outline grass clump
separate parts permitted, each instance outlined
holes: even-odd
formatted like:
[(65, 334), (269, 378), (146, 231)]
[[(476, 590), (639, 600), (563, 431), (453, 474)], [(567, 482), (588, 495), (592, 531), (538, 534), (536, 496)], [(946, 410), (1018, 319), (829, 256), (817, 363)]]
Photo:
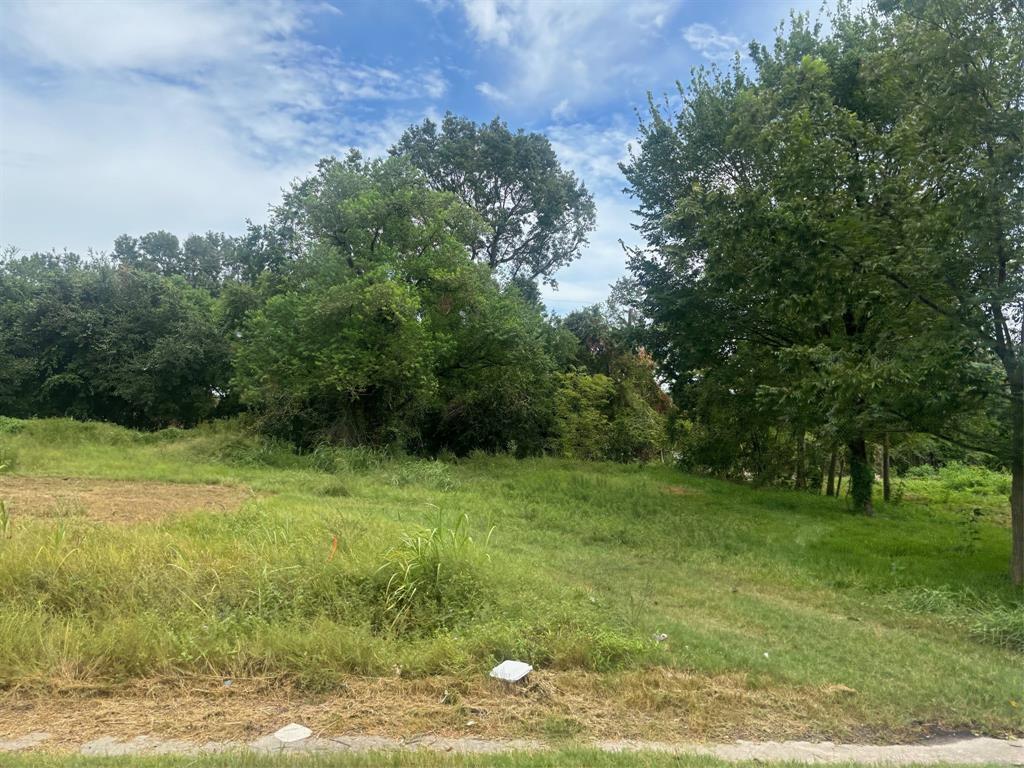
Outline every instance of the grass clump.
[(392, 485), (399, 487), (409, 485), (422, 485), (442, 491), (452, 491), (458, 487), (458, 483), (454, 476), (450, 467), (445, 463), (435, 460), (428, 460), (412, 461), (406, 460), (397, 464), (391, 474), (390, 479)]
[(913, 613), (933, 615), (952, 626), (965, 631), (971, 636), (983, 642), (1024, 653), (1024, 604), (1005, 603), (993, 598), (981, 596), (970, 590), (955, 591), (949, 588), (916, 587), (899, 594), (896, 601), (899, 606)]
[(378, 623), (390, 631), (420, 633), (449, 629), (480, 611), (480, 604), (487, 599), (488, 587), (483, 570), (490, 557), (475, 543), (469, 531), (468, 516), (462, 515), (449, 525), (440, 520), (434, 527), (403, 535), (400, 544), (387, 550), (377, 571), (381, 594), (381, 615)]
[(983, 610), (975, 611), (971, 616), (968, 625), (971, 635), (995, 645), (1015, 650), (1024, 653), (1024, 606), (1013, 607), (1003, 606), (996, 606)]

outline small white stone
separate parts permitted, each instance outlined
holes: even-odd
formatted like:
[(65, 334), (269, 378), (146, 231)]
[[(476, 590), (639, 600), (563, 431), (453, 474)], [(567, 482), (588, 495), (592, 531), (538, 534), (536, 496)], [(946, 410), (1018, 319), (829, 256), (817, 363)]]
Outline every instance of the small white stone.
[(524, 662), (513, 660), (505, 660), (491, 670), (490, 677), (502, 680), (508, 682), (517, 682), (533, 671), (533, 667)]
[(273, 734), (275, 738), (284, 743), (290, 743), (304, 740), (312, 735), (312, 731), (308, 727), (295, 723), (290, 723), (277, 731)]

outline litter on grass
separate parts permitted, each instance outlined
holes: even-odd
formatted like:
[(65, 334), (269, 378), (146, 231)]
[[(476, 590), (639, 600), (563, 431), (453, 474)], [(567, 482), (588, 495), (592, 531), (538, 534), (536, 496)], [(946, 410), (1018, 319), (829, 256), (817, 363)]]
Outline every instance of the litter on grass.
[(524, 662), (513, 660), (505, 660), (491, 670), (490, 677), (508, 682), (517, 682), (523, 679), (534, 670), (532, 666)]
[(290, 743), (300, 741), (305, 739), (312, 735), (312, 730), (307, 727), (297, 723), (290, 723), (277, 731), (273, 734), (275, 738), (284, 743)]

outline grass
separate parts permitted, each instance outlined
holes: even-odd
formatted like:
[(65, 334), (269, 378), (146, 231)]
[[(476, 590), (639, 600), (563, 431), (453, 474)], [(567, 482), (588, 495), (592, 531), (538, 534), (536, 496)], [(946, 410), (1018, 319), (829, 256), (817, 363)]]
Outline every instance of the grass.
[[(292, 755), (266, 756), (248, 754), (195, 757), (131, 757), (93, 758), (40, 755), (5, 757), (5, 764), (11, 768), (67, 768), (71, 766), (84, 766), (88, 768), (386, 768), (528, 768), (563, 768), (567, 766), (587, 766), (591, 768), (765, 768), (794, 768), (807, 763), (751, 761), (732, 762), (704, 756), (641, 752), (613, 754), (589, 749), (576, 748), (545, 752), (510, 753), (491, 755), (442, 755), (426, 752), (400, 753), (379, 753), (302, 757)], [(840, 768), (858, 768), (862, 764), (838, 762), (829, 764)], [(956, 764), (945, 763), (946, 768), (957, 768)]]
[[(728, 679), (741, 690), (686, 704), (691, 734), (729, 735), (714, 726), (714, 710), (735, 707), (738, 695), (774, 697), (762, 727), (778, 735), (902, 734), (930, 728), (967, 728), (992, 734), (1024, 731), (1024, 600), (1006, 580), (1009, 539), (998, 476), (980, 484), (927, 476), (907, 479), (900, 503), (881, 504), (871, 520), (850, 514), (844, 501), (789, 491), (759, 489), (681, 474), (671, 468), (480, 456), (456, 462), (419, 461), (367, 450), (322, 449), (302, 457), (282, 445), (253, 439), (231, 424), (141, 434), (103, 424), (1, 420), (0, 441), (6, 474), (244, 485), (255, 495), (238, 510), (174, 515), (158, 523), (103, 524), (80, 515), (30, 519), (8, 504), (8, 538), (0, 538), (0, 684), (21, 690), (125, 685), (141, 679), (232, 678), (315, 693), (336, 690), (352, 676), (439, 677), (471, 684), (502, 658), (524, 658), (540, 670), (602, 673), (610, 681), (633, 670), (674, 670), (709, 680)], [(683, 693), (645, 681), (625, 695), (633, 709), (678, 722)], [(591, 733), (591, 723), (546, 712), (537, 722), (520, 722), (521, 733)], [(624, 697), (610, 685), (607, 697)]]

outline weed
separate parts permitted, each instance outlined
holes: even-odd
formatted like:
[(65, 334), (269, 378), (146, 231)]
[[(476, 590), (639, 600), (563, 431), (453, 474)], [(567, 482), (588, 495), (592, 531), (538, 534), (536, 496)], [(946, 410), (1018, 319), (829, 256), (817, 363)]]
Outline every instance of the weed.
[(973, 554), (978, 548), (981, 538), (981, 523), (984, 513), (982, 509), (976, 507), (957, 524), (961, 531), (958, 537), (958, 543), (953, 547), (954, 551), (960, 554)]
[(333, 482), (320, 489), (320, 494), (324, 496), (333, 498), (340, 497), (347, 497), (351, 495), (351, 492), (347, 486), (339, 482)]
[(17, 457), (15, 452), (11, 449), (1, 444), (0, 445), (0, 473), (9, 472), (13, 470), (17, 463)]
[(383, 627), (396, 632), (429, 631), (451, 627), (460, 620), (477, 612), (486, 590), (481, 566), (487, 555), (481, 552), (470, 535), (467, 515), (456, 517), (454, 525), (447, 525), (440, 521), (435, 527), (404, 535), (399, 545), (388, 550), (376, 572), (383, 582), (381, 613)]
[(391, 475), (391, 484), (399, 487), (412, 484), (423, 485), (442, 491), (451, 491), (458, 488), (458, 483), (448, 465), (436, 460), (422, 460), (418, 461), (405, 461), (400, 463)]
[(995, 645), (1019, 651), (1024, 653), (1024, 606), (1011, 607), (1007, 606), (997, 606), (984, 610), (976, 611), (972, 616), (968, 624), (970, 633), (975, 637)]

